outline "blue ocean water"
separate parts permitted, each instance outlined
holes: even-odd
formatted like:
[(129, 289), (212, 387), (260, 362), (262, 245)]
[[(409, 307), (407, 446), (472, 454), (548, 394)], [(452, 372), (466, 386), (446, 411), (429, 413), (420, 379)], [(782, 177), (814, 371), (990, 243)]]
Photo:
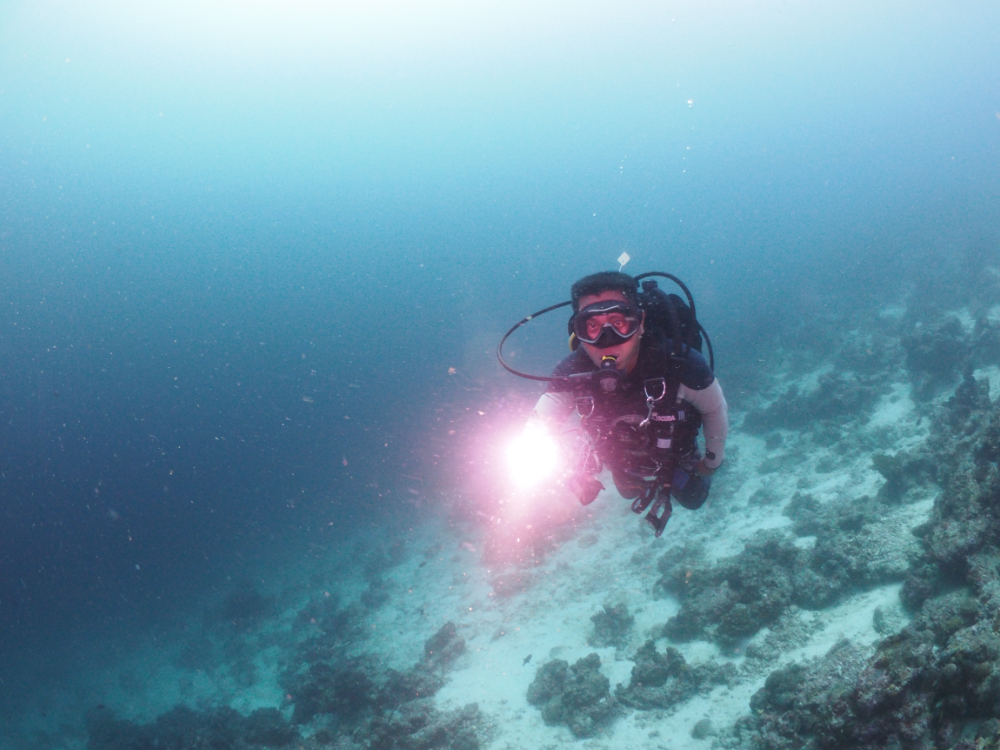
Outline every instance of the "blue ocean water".
[[(461, 434), (471, 409), (502, 410), (531, 386), (512, 382), (497, 366), (492, 347), (507, 328), (526, 314), (566, 298), (571, 280), (631, 256), (629, 271), (669, 270), (693, 287), (735, 401), (781, 321), (819, 313), (835, 290), (845, 306), (873, 306), (902, 284), (946, 282), (995, 245), (1000, 214), (1000, 9), (992, 3), (598, 3), (129, 3), (9, 0), (0, 7), (0, 507), (0, 669), (25, 650), (140, 632), (183, 618), (252, 560), (288, 560), (310, 544), (333, 545), (364, 526), (378, 534), (386, 518), (421, 514), (420, 498), (454, 482), (442, 418)], [(563, 354), (562, 319), (539, 323), (514, 350), (517, 363), (544, 373)]]

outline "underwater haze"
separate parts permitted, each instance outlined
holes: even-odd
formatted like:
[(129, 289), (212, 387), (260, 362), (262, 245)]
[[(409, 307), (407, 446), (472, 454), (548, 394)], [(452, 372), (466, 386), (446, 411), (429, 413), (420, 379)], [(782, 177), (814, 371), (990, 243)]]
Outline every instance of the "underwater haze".
[[(555, 2), (427, 2), (4, 0), (0, 12), (0, 679), (11, 686), (0, 707), (10, 727), (43, 684), (61, 682), (71, 653), (100, 660), (192, 621), (235, 587), (369, 538), (387, 547), (472, 485), (463, 467), (489, 464), (505, 425), (515, 423), (539, 391), (501, 371), (494, 350), (503, 333), (521, 317), (567, 298), (571, 281), (632, 256), (625, 270), (674, 272), (693, 289), (735, 417), (748, 402), (779, 334), (797, 322), (847, 310), (876, 310), (913, 286), (960, 298), (959, 285), (998, 261), (1000, 226), (1000, 6), (990, 2)], [(562, 312), (511, 341), (511, 363), (544, 374), (565, 354)], [(56, 742), (83, 747), (78, 729)]]

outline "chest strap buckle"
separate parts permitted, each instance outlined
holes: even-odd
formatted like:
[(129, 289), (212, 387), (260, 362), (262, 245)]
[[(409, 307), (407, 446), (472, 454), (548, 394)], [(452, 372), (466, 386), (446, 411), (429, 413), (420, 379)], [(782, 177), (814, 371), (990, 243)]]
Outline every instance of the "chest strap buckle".
[[(659, 378), (649, 379), (644, 381), (644, 391), (647, 398), (647, 402), (650, 400), (657, 402), (661, 401), (665, 397), (667, 389), (665, 378), (661, 377)], [(657, 394), (657, 386), (659, 390)]]
[[(647, 416), (639, 425), (640, 429), (645, 429), (650, 423), (653, 412), (654, 404), (664, 399), (666, 395), (667, 389), (665, 378), (661, 378), (649, 379), (644, 381), (644, 390), (646, 397), (646, 403), (648, 410)], [(657, 386), (659, 386), (659, 390), (657, 395)]]

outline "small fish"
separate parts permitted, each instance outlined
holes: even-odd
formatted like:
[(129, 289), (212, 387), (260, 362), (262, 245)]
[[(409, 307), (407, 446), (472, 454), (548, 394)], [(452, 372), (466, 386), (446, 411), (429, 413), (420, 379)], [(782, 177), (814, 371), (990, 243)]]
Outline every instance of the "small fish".
[(467, 541), (463, 541), (460, 545), (460, 548), (470, 552), (476, 552), (476, 547), (471, 543)]
[(532, 657), (531, 653), (524, 658), (522, 665), (526, 665), (530, 662), (532, 658)]

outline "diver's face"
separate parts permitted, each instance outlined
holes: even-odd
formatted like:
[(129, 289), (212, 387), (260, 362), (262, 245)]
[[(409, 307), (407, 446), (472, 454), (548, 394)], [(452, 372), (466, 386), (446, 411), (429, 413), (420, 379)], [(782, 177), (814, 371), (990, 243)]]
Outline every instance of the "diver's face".
[[(610, 356), (616, 358), (616, 369), (628, 373), (634, 368), (638, 360), (639, 350), (641, 337), (644, 331), (642, 323), (640, 325), (639, 331), (629, 339), (620, 344), (606, 348), (598, 348), (592, 345), (581, 342), (580, 344), (594, 363), (599, 366), (603, 358)], [(615, 290), (609, 290), (592, 295), (581, 297), (579, 301), (579, 309), (582, 310), (589, 305), (610, 300), (628, 301), (626, 297), (622, 292)], [(605, 322), (598, 317), (596, 322)]]

